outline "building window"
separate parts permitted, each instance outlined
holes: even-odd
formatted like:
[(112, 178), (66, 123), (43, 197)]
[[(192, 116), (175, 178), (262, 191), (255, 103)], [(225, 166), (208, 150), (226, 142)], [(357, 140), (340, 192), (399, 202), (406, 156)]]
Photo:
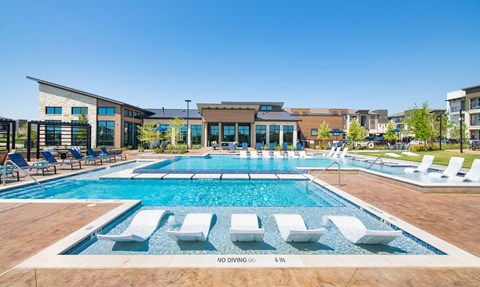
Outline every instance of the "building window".
[(99, 107), (98, 110), (98, 115), (114, 115), (115, 113), (115, 108), (113, 107)]
[(223, 125), (222, 140), (222, 141), (227, 142), (234, 142), (235, 140), (235, 125)]
[(344, 122), (343, 126), (343, 130), (347, 129), (346, 128), (346, 124)]
[[(85, 126), (72, 126), (71, 131), (72, 134), (71, 139), (71, 145), (74, 146), (87, 146), (87, 138), (88, 136), (87, 131), (87, 127)], [(72, 120), (72, 123), (78, 123), (78, 120)]]
[(129, 122), (124, 122), (124, 146), (133, 146), (133, 123)]
[(97, 146), (114, 146), (115, 125), (115, 121), (98, 121), (97, 130)]
[(286, 142), (288, 144), (293, 144), (293, 126), (289, 125), (285, 125), (284, 127), (283, 125), (283, 142)]
[(216, 142), (218, 143), (219, 137), (219, 126), (216, 124), (209, 124), (208, 131), (208, 144), (211, 145), (211, 143), (215, 141)]
[(62, 107), (46, 107), (45, 113), (48, 114), (62, 114)]
[(201, 144), (202, 129), (202, 125), (191, 125), (191, 144), (193, 145), (197, 145)]
[(238, 128), (238, 142), (241, 143), (245, 143), (250, 144), (250, 125), (239, 125)]
[(318, 132), (318, 129), (311, 129), (311, 136), (317, 136)]
[(266, 143), (266, 126), (264, 125), (257, 125), (256, 128), (256, 143), (261, 143), (262, 145)]
[(129, 109), (124, 109), (124, 116), (127, 117), (132, 118), (133, 116), (133, 111)]
[(270, 125), (269, 130), (269, 134), (270, 138), (269, 139), (269, 143), (272, 143), (279, 144), (279, 140), (280, 126), (278, 125)]
[[(62, 140), (61, 135), (62, 131), (62, 127), (58, 125), (46, 125), (45, 128), (45, 145), (48, 146), (61, 146), (62, 144)], [(53, 121), (48, 121), (53, 123), (58, 122), (62, 122), (60, 121), (55, 121), (51, 120)]]
[(133, 113), (133, 117), (136, 118), (141, 118), (142, 116), (143, 115), (139, 112), (134, 111)]
[(187, 135), (188, 130), (187, 129), (187, 125), (182, 125), (181, 130), (180, 128), (180, 133), (179, 138), (177, 142), (177, 143), (182, 144), (183, 144), (187, 143), (188, 137), (188, 133)]
[(88, 107), (72, 107), (72, 115), (78, 115), (83, 114), (87, 115), (88, 113)]
[(346, 115), (342, 115), (342, 120), (345, 121), (346, 121), (347, 117)]
[(261, 111), (270, 111), (274, 108), (270, 105), (261, 105), (260, 108)]

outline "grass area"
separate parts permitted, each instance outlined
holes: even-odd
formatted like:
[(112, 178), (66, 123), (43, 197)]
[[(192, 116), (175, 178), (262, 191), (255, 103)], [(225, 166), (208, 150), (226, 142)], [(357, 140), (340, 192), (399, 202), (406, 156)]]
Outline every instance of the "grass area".
[[(464, 153), (460, 154), (458, 150), (444, 150), (440, 151), (428, 151), (430, 152), (419, 151), (413, 152), (420, 155), (418, 156), (404, 156), (403, 154), (401, 158), (396, 158), (385, 156), (386, 151), (380, 152), (361, 152), (357, 153), (369, 156), (379, 157), (393, 159), (397, 159), (406, 160), (414, 162), (421, 162), (423, 155), (431, 155), (435, 156), (434, 163), (435, 164), (447, 166), (451, 157), (453, 156), (457, 157), (461, 157), (465, 158), (463, 166), (465, 168), (470, 168), (474, 159), (480, 159), (480, 152), (470, 153), (468, 154)], [(401, 151), (387, 151), (389, 152), (401, 155)]]

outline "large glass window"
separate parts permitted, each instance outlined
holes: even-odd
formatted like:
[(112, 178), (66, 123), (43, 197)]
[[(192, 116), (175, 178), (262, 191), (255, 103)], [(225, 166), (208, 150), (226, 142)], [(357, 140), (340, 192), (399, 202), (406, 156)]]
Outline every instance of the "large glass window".
[(239, 125), (238, 128), (238, 142), (241, 143), (245, 143), (250, 144), (250, 125)]
[(133, 145), (131, 146), (136, 147), (138, 147), (139, 143), (139, 141), (138, 137), (140, 133), (141, 125), (140, 123), (134, 123), (134, 128)]
[(133, 114), (134, 118), (141, 118), (142, 114), (139, 112), (134, 111)]
[(317, 136), (318, 133), (318, 129), (314, 128), (316, 129), (311, 129), (311, 136)]
[(62, 114), (62, 107), (46, 107), (45, 109), (45, 113), (48, 114)]
[(87, 115), (88, 113), (88, 107), (72, 107), (72, 115), (78, 115), (83, 114)]
[(115, 121), (98, 121), (97, 130), (97, 146), (114, 146), (114, 137)]
[(191, 144), (193, 145), (197, 145), (201, 144), (202, 129), (202, 125), (191, 125)]
[(286, 142), (288, 144), (293, 144), (293, 126), (289, 125), (285, 125), (284, 127), (283, 125), (283, 142)]
[(265, 111), (270, 111), (274, 108), (270, 105), (261, 105), (260, 108), (260, 110)]
[(115, 108), (113, 107), (99, 107), (98, 110), (98, 115), (115, 115)]
[(234, 142), (235, 140), (235, 125), (223, 125), (222, 137), (222, 141), (227, 142)]
[(270, 125), (269, 130), (269, 136), (270, 134), (269, 142), (272, 143), (278, 144), (279, 143), (279, 139), (280, 127), (279, 125)]
[[(62, 141), (61, 134), (62, 130), (61, 126), (51, 125), (46, 125), (45, 128), (45, 145), (48, 146), (60, 146), (62, 145)], [(62, 122), (60, 121), (49, 121), (52, 122)]]
[(214, 141), (218, 143), (219, 137), (219, 129), (218, 125), (214, 124), (212, 124), (208, 126), (208, 145), (212, 145), (210, 144)]
[(133, 144), (133, 123), (129, 122), (125, 122), (124, 125), (124, 146), (132, 146)]
[[(72, 126), (71, 133), (72, 131), (71, 144), (73, 146), (87, 146), (87, 138), (88, 136), (87, 131), (87, 127), (79, 126)], [(78, 123), (78, 121), (76, 120), (72, 120), (72, 123)]]
[(125, 117), (129, 117), (129, 118), (133, 117), (133, 111), (129, 109), (124, 109), (124, 115)]
[(186, 144), (188, 139), (188, 132), (187, 125), (182, 125), (181, 129), (180, 130), (180, 137), (177, 141), (177, 143), (182, 144)]
[(266, 144), (266, 126), (264, 125), (257, 125), (256, 128), (256, 143)]

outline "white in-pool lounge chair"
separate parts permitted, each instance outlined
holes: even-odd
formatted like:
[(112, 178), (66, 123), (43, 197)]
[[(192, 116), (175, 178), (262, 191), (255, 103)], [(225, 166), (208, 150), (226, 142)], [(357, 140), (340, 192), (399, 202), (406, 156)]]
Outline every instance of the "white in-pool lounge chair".
[(288, 157), (289, 158), (297, 158), (300, 156), (295, 155), (295, 152), (293, 151), (287, 151)]
[(279, 152), (281, 151), (275, 151), (273, 152), (274, 158), (284, 158), (284, 156)]
[(257, 214), (232, 214), (231, 219), (230, 237), (231, 241), (238, 241), (247, 242), (258, 241), (262, 241), (265, 233), (265, 228), (259, 228), (258, 219)]
[(276, 221), (282, 238), (287, 242), (316, 242), (323, 236), (326, 231), (325, 229), (314, 229), (308, 230), (302, 217), (298, 214), (273, 214)]
[(336, 158), (337, 157), (339, 153), (342, 148), (341, 147), (337, 147), (335, 151), (331, 156), (332, 158)]
[(470, 169), (465, 175), (464, 177), (456, 176), (451, 178), (452, 180), (459, 181), (467, 181), (476, 182), (480, 181), (480, 159), (475, 159), (472, 164), (471, 168)]
[(185, 218), (182, 226), (180, 230), (176, 231), (167, 231), (167, 235), (173, 239), (180, 241), (206, 241), (208, 237), (213, 216), (213, 213), (189, 213)]
[(162, 218), (166, 214), (170, 212), (166, 210), (141, 210), (136, 214), (128, 227), (122, 234), (116, 235), (108, 235), (97, 234), (97, 239), (105, 239), (120, 242), (142, 242), (148, 240), (150, 236), (154, 233), (158, 226)]
[(385, 156), (394, 157), (394, 158), (398, 158), (403, 157), (401, 155), (394, 153), (385, 153)]
[(307, 155), (306, 152), (307, 151), (302, 150), (300, 151), (299, 152), (299, 157), (302, 158), (309, 158), (313, 157), (311, 155)]
[(250, 157), (253, 158), (259, 158), (257, 151), (251, 151), (250, 153)]
[(335, 146), (331, 148), (329, 152), (330, 153), (324, 153), (323, 156), (330, 157), (332, 156), (336, 148)]
[(241, 150), (240, 153), (240, 158), (247, 158), (247, 151), (245, 150)]
[(404, 171), (406, 173), (422, 172), (426, 172), (431, 165), (432, 165), (434, 158), (434, 156), (432, 155), (425, 155), (422, 159), (422, 161), (420, 165), (416, 168), (405, 168)]
[(339, 156), (339, 158), (345, 158), (346, 155), (348, 151), (348, 147), (345, 147), (342, 152)]
[(262, 157), (265, 158), (271, 158), (270, 153), (269, 155), (269, 151), (265, 150), (262, 150)]
[(338, 229), (346, 239), (355, 244), (387, 244), (394, 240), (398, 238), (402, 235), (402, 230), (388, 231), (383, 231), (371, 230), (367, 229), (363, 223), (357, 218), (353, 216), (326, 216), (326, 219), (330, 220)]
[(451, 158), (447, 167), (443, 172), (443, 173), (436, 172), (432, 172), (428, 174), (428, 176), (434, 178), (451, 177), (455, 177), (462, 167), (464, 160), (464, 158), (456, 157), (451, 157)]

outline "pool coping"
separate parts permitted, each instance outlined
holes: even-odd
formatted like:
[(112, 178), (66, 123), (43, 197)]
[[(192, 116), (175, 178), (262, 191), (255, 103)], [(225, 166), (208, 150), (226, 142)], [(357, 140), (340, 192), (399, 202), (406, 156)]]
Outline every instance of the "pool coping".
[(184, 268), (188, 267), (201, 268), (269, 268), (292, 267), (304, 268), (323, 267), (447, 267), (451, 268), (468, 267), (480, 268), (480, 258), (473, 255), (398, 218), (345, 192), (338, 188), (309, 175), (309, 179), (341, 196), (377, 217), (397, 227), (445, 253), (447, 255), (294, 255), (284, 254), (262, 255), (229, 254), (195, 255), (60, 255), (65, 251), (89, 237), (94, 235), (108, 224), (117, 218), (140, 204), (140, 200), (17, 200), (13, 199), (5, 200), (0, 200), (0, 203), (31, 202), (56, 202), (60, 203), (85, 202), (99, 203), (104, 202), (123, 202), (120, 206), (112, 210), (21, 263), (15, 268)]

